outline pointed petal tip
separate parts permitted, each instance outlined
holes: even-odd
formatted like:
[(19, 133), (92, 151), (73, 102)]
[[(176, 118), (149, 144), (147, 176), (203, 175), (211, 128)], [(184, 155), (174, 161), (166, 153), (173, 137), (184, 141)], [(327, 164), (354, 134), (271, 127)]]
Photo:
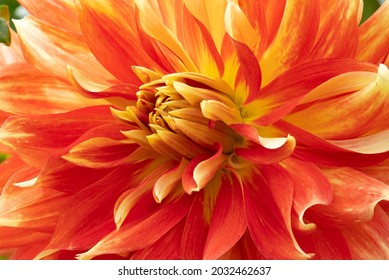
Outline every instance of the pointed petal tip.
[(384, 64), (380, 64), (378, 68), (378, 74), (376, 82), (378, 86), (379, 87), (383, 89), (389, 90), (389, 71), (388, 67)]
[(91, 260), (94, 256), (90, 254), (88, 254), (89, 250), (88, 252), (80, 254), (77, 254), (76, 257), (77, 260)]

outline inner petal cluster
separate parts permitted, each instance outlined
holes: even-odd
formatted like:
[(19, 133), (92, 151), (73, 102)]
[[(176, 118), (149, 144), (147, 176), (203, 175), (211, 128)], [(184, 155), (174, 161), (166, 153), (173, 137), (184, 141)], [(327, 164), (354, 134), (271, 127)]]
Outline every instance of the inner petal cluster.
[[(207, 163), (199, 174), (193, 174), (198, 189), (205, 186), (215, 172), (225, 168), (236, 168), (242, 162), (234, 152), (235, 147), (243, 147), (247, 141), (222, 119), (227, 118), (240, 118), (239, 110), (230, 97), (232, 91), (222, 79), (213, 79), (197, 73), (176, 73), (163, 76), (155, 74), (152, 79), (148, 78), (136, 94), (138, 100), (124, 110), (112, 109), (113, 114), (122, 121), (134, 124), (139, 128), (137, 135), (133, 133), (124, 133), (128, 138), (145, 148), (153, 150), (162, 156), (173, 160), (195, 164), (197, 169), (207, 162), (214, 167), (207, 170)], [(203, 182), (201, 178), (205, 176), (210, 178)], [(138, 135), (145, 135), (141, 140)], [(221, 108), (218, 113), (217, 108)], [(218, 170), (214, 170), (215, 165)]]

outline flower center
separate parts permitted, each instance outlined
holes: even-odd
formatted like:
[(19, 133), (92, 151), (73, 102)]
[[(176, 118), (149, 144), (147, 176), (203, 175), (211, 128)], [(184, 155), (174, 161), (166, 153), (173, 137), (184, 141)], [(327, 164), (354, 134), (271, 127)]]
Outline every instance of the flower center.
[(137, 125), (146, 139), (135, 139), (133, 132), (126, 136), (145, 148), (151, 149), (174, 160), (180, 160), (184, 157), (189, 160), (203, 154), (214, 154), (219, 149), (226, 158), (225, 162), (231, 161), (231, 163), (237, 164), (237, 159), (233, 152), (235, 145), (245, 141), (230, 126), (216, 117), (220, 112), (216, 111), (219, 105), (225, 108), (237, 108), (230, 96), (232, 90), (222, 79), (213, 79), (197, 73), (178, 73), (160, 76), (153, 72), (153, 79), (149, 75), (144, 79), (145, 83), (138, 90), (136, 104), (127, 107), (125, 111), (113, 110), (114, 115), (120, 119)]

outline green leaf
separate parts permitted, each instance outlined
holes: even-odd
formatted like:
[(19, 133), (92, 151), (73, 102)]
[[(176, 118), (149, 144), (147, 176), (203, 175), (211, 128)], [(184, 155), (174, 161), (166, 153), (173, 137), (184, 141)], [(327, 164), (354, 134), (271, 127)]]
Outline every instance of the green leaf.
[(10, 156), (6, 154), (1, 154), (0, 152), (0, 163), (5, 160)]
[(376, 0), (364, 0), (364, 6), (362, 19), (361, 23), (365, 21), (380, 7), (380, 3)]
[(8, 46), (10, 46), (11, 42), (11, 35), (8, 23), (10, 19), (10, 14), (8, 6), (4, 5), (0, 5), (0, 43), (2, 43)]

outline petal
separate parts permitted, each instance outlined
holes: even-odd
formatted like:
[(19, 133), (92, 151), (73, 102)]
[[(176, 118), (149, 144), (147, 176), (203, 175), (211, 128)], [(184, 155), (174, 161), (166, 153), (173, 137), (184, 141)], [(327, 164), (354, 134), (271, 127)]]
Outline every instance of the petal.
[(372, 71), (363, 71), (362, 66), (359, 71), (353, 71), (351, 68), (350, 71), (336, 76), (322, 83), (318, 86), (312, 90), (301, 100), (299, 104), (305, 106), (311, 102), (313, 102), (335, 97), (348, 93), (357, 91), (363, 89), (376, 80), (377, 76), (376, 72), (376, 68), (371, 65), (370, 70)]
[(343, 228), (342, 232), (348, 243), (353, 259), (358, 259), (371, 260), (378, 259), (387, 260), (389, 257), (389, 217), (380, 207), (376, 207), (373, 219), (370, 221), (354, 227)]
[[(289, 135), (284, 139), (282, 144), (278, 147), (274, 148), (273, 147), (267, 148), (262, 144), (258, 144), (254, 142), (249, 142), (248, 147), (244, 148), (235, 148), (236, 155), (254, 163), (265, 164), (270, 164), (279, 162), (291, 155), (296, 145), (295, 138)], [(276, 138), (269, 138), (267, 142), (274, 142), (278, 144), (280, 139)]]
[(12, 176), (2, 191), (0, 202), (0, 225), (5, 226), (27, 228), (32, 230), (34, 229), (43, 232), (49, 232), (54, 229), (58, 215), (63, 206), (67, 201), (68, 197), (61, 192), (51, 189), (43, 187), (37, 187), (30, 184), (36, 180), (31, 181), (30, 179), (36, 177), (37, 171), (31, 168), (23, 168)]
[(261, 69), (255, 56), (253, 52), (244, 44), (237, 41), (233, 41), (236, 51), (240, 66), (235, 83), (235, 92), (243, 90), (245, 91), (239, 93), (240, 96), (236, 95), (233, 100), (238, 104), (241, 104), (242, 100), (246, 103), (250, 102), (256, 99), (259, 95), (259, 91), (261, 87), (262, 76)]
[[(134, 1), (139, 11), (139, 19), (141, 28), (151, 37), (165, 46), (176, 55), (178, 59), (182, 62), (186, 69), (190, 72), (199, 72), (193, 60), (189, 56), (181, 44), (174, 33), (161, 21), (161, 17), (162, 18), (156, 10), (151, 7), (150, 1), (142, 1), (136, 0)], [(151, 16), (154, 20), (150, 21)]]
[(140, 202), (146, 195), (149, 196), (151, 190), (158, 182), (162, 177), (160, 177), (171, 169), (174, 163), (171, 161), (162, 160), (157, 160), (149, 164), (148, 168), (152, 167), (152, 171), (148, 172), (146, 177), (140, 182), (138, 187), (134, 189), (130, 189), (121, 195), (116, 202), (114, 210), (114, 217), (117, 230), (120, 228), (129, 214), (137, 205), (141, 204)]
[(387, 158), (389, 154), (389, 152), (377, 154), (363, 154), (356, 152), (347, 150), (341, 147), (337, 146), (330, 142), (314, 135), (308, 132), (290, 124), (284, 121), (278, 121), (274, 126), (288, 133), (290, 133), (295, 137), (298, 144), (294, 151), (294, 155), (299, 158), (316, 164), (320, 166), (335, 167), (347, 166), (354, 167), (362, 167), (371, 166), (381, 162)]
[(23, 51), (27, 60), (35, 65), (40, 71), (49, 73), (66, 80), (67, 78), (66, 66), (69, 65), (79, 70), (84, 76), (93, 81), (109, 81), (114, 79), (99, 63), (91, 53), (82, 35), (59, 28), (40, 21), (32, 16), (28, 16), (21, 20), (15, 21), (16, 28), (22, 42)]
[(217, 172), (226, 164), (227, 156), (223, 154), (223, 147), (217, 142), (216, 149), (217, 147), (217, 152), (206, 160), (202, 161), (194, 168), (193, 173), (193, 178), (196, 183), (197, 187), (196, 191), (197, 191), (205, 187), (214, 177)]
[(355, 223), (367, 221), (372, 219), (377, 203), (383, 200), (389, 200), (389, 186), (361, 172), (351, 168), (345, 167), (344, 168), (328, 169), (323, 169), (323, 173), (325, 174), (332, 186), (333, 190), (333, 197), (332, 202), (328, 205), (316, 205), (310, 208), (307, 213), (309, 219), (321, 225), (331, 226), (342, 225), (351, 225)]
[[(90, 250), (78, 256), (79, 259), (89, 259), (97, 255), (104, 253), (123, 253), (144, 248), (154, 243), (181, 221), (183, 217), (187, 214), (190, 204), (190, 198), (185, 194), (173, 200), (169, 203), (163, 203), (147, 217), (136, 223), (122, 226), (119, 230), (113, 231), (102, 239)], [(154, 226), (158, 223), (158, 227)]]
[(168, 195), (181, 181), (183, 172), (186, 167), (188, 163), (188, 161), (183, 157), (180, 163), (171, 169), (167, 171), (161, 176), (159, 178), (155, 184), (153, 189), (153, 193), (155, 200), (159, 203), (161, 203), (164, 198), (168, 196)]
[(30, 229), (14, 227), (8, 227), (0, 226), (0, 238), (1, 242), (0, 245), (0, 249), (19, 247), (40, 242), (42, 241), (49, 240), (51, 234), (42, 232), (36, 231)]
[(111, 123), (113, 120), (108, 108), (103, 106), (82, 109), (65, 113), (50, 115), (43, 115), (24, 117), (10, 117), (2, 126), (0, 132), (0, 138), (2, 142), (12, 147), (23, 160), (34, 166), (41, 166), (46, 162), (50, 155), (59, 149), (64, 148), (69, 145), (88, 130), (100, 125)]
[(220, 53), (220, 51), (225, 33), (224, 17), (225, 11), (227, 5), (227, 1), (221, 0), (212, 1), (200, 0), (198, 1), (184, 0), (185, 5), (192, 15), (204, 25), (210, 33), (215, 44)]
[(279, 74), (296, 64), (297, 61), (301, 62), (304, 57), (310, 51), (313, 46), (319, 22), (319, 5), (311, 5), (311, 3), (301, 0), (296, 1), (286, 1), (285, 11), (279, 28), (276, 37), (265, 53), (260, 63), (262, 71), (263, 84), (266, 85)]
[(83, 189), (71, 197), (66, 206), (62, 210), (58, 218), (54, 232), (50, 243), (46, 249), (69, 250), (84, 250), (89, 248), (95, 244), (107, 234), (115, 229), (115, 225), (113, 217), (113, 210), (117, 199), (123, 191), (129, 188), (133, 183), (130, 179), (134, 172), (133, 168), (137, 168), (130, 166), (123, 166), (116, 169), (100, 180), (93, 184)]
[(305, 231), (311, 231), (316, 225), (309, 223), (307, 224), (304, 219), (304, 215), (307, 209), (314, 205), (319, 204), (328, 205), (332, 200), (332, 187), (325, 175), (318, 167), (311, 163), (299, 160), (293, 157), (290, 157), (280, 163), (288, 172), (294, 182), (294, 189), (293, 208), (298, 217), (298, 221), (293, 220), (295, 229)]
[(383, 182), (388, 185), (389, 185), (389, 175), (388, 177), (389, 171), (389, 159), (386, 160), (376, 165), (372, 166), (365, 167), (357, 169), (367, 174), (372, 177), (377, 179)]
[(199, 163), (209, 158), (209, 154), (200, 154), (191, 160), (187, 166), (185, 168), (182, 175), (182, 183), (184, 191), (188, 193), (188, 194), (192, 194), (193, 191), (197, 191), (199, 190), (196, 182), (194, 179), (193, 174), (196, 167)]
[(310, 55), (312, 59), (332, 57), (354, 57), (358, 42), (358, 25), (361, 0), (353, 0), (349, 1), (345, 0), (339, 1), (321, 1), (319, 5), (320, 7), (320, 23), (316, 38), (315, 44)]
[(180, 222), (153, 244), (150, 246), (135, 252), (131, 259), (136, 260), (176, 260), (180, 258), (180, 252), (181, 240), (183, 229), (184, 223)]
[(192, 158), (196, 156), (197, 154), (206, 152), (205, 151), (205, 149), (203, 149), (194, 143), (187, 137), (183, 135), (177, 134), (168, 130), (157, 130), (157, 133), (160, 138), (168, 147), (166, 147), (174, 150), (183, 156), (188, 158)]
[(207, 118), (215, 121), (220, 120), (224, 122), (224, 123), (228, 125), (238, 123), (242, 121), (240, 114), (240, 110), (235, 106), (228, 106), (225, 104), (221, 102), (213, 100), (208, 100), (210, 101), (203, 100), (200, 104), (202, 114)]
[(334, 140), (330, 142), (347, 150), (353, 151), (364, 154), (375, 154), (387, 152), (389, 151), (389, 129), (381, 132), (366, 136), (352, 139), (340, 140)]
[(387, 55), (388, 51), (387, 47), (389, 43), (389, 35), (387, 27), (389, 23), (389, 2), (385, 1), (377, 11), (367, 20), (358, 28), (358, 46), (356, 58), (362, 61), (367, 61), (371, 62), (375, 64), (379, 63), (383, 61)]
[[(67, 0), (57, 0), (43, 1), (25, 0), (21, 0), (17, 2), (19, 2), (29, 13), (43, 21), (53, 25), (60, 28), (75, 32), (80, 32), (80, 29), (77, 16), (75, 12), (75, 6), (73, 1)], [(42, 11), (46, 11), (43, 14)]]
[(15, 260), (30, 260), (35, 258), (42, 250), (46, 245), (49, 239), (48, 239), (41, 242), (38, 241), (38, 242), (28, 245), (17, 248), (12, 254), (10, 258), (10, 259)]
[(388, 117), (389, 99), (388, 100), (389, 88), (389, 70), (385, 65), (381, 64), (378, 69), (377, 80), (359, 91), (335, 98), (319, 102), (287, 116), (286, 120), (300, 127), (326, 139), (344, 139), (357, 137), (366, 132), (374, 126), (375, 122)]
[(223, 187), (216, 199), (216, 203), (214, 207), (207, 238), (205, 244), (203, 256), (203, 259), (217, 259), (235, 245), (245, 232), (246, 228), (246, 220), (244, 208), (242, 192), (240, 182), (232, 175), (231, 177), (227, 176), (223, 177), (222, 185)]
[[(264, 257), (268, 259), (305, 259), (310, 258), (299, 247), (291, 230), (291, 225), (289, 220), (292, 205), (293, 193), (293, 183), (284, 169), (274, 166), (264, 168), (266, 179), (257, 171), (251, 171), (253, 173), (243, 178), (243, 192), (246, 216), (249, 231), (257, 248)], [(277, 244), (276, 248), (273, 244)]]
[(9, 46), (5, 46), (4, 44), (0, 44), (0, 68), (4, 67), (11, 64), (24, 62), (24, 58), (20, 47), (20, 43), (19, 38), (16, 34), (15, 32), (11, 31), (11, 45)]
[(82, 31), (91, 50), (102, 65), (121, 81), (131, 83), (138, 80), (136, 76), (131, 70), (132, 65), (139, 65), (154, 70), (155, 66), (140, 42), (137, 29), (136, 14), (133, 1), (121, 0), (119, 1), (105, 0), (99, 2), (88, 0), (79, 0), (75, 2)]
[(23, 161), (16, 155), (12, 155), (0, 163), (0, 175), (1, 173), (0, 181), (0, 195), (4, 186), (6, 185), (7, 181), (11, 178), (13, 174), (19, 170), (24, 169), (22, 168), (27, 167)]
[[(261, 21), (259, 22), (250, 22), (249, 18), (245, 14), (237, 3), (233, 1), (229, 1), (226, 9), (225, 18), (225, 22), (226, 30), (228, 34), (233, 40), (241, 43), (246, 46), (255, 53), (257, 48), (266, 41), (266, 36), (262, 33), (266, 32), (266, 24), (265, 19), (263, 14), (255, 18), (255, 21)], [(263, 10), (258, 7), (249, 7), (257, 9), (257, 13), (261, 13)], [(254, 29), (253, 23), (256, 24)], [(258, 56), (255, 57), (259, 60)], [(263, 30), (259, 30), (260, 27)]]
[(96, 138), (93, 138), (83, 142), (71, 148), (71, 150), (66, 154), (62, 156), (62, 158), (76, 165), (84, 167), (95, 168), (109, 168), (124, 164), (127, 162), (130, 157), (132, 152), (138, 147), (138, 145), (130, 144), (104, 137), (100, 137)]
[(99, 83), (89, 79), (88, 77), (84, 76), (80, 72), (73, 68), (69, 66), (67, 66), (68, 77), (71, 83), (74, 87), (79, 93), (88, 98), (90, 103), (94, 102), (89, 98), (96, 99), (105, 98), (109, 100), (114, 104), (118, 102), (112, 98), (123, 98), (127, 100), (136, 100), (136, 92), (140, 89), (136, 86), (131, 84), (107, 84)]
[(354, 71), (367, 71), (376, 72), (376, 66), (348, 59), (322, 59), (300, 64), (288, 70), (280, 75), (268, 85), (262, 89), (258, 99), (241, 107), (241, 114), (246, 123), (254, 122), (256, 125), (266, 126), (280, 119), (290, 113), (307, 94), (314, 89), (330, 79), (347, 72)]
[(308, 235), (301, 235), (299, 239), (299, 244), (301, 244), (305, 251), (312, 252), (315, 254), (313, 259), (322, 260), (348, 260), (353, 259), (348, 245), (347, 240), (340, 230), (336, 229), (330, 229), (323, 227), (317, 227), (314, 232)]
[[(177, 36), (186, 52), (192, 59), (196, 65), (200, 73), (204, 74), (210, 77), (220, 77), (223, 75), (224, 65), (221, 57), (216, 47), (209, 30), (200, 22), (184, 7), (181, 16), (183, 20), (179, 20), (177, 26), (178, 24)], [(172, 5), (177, 5), (176, 3)]]
[(199, 144), (199, 145), (207, 147), (211, 149), (217, 142), (221, 142), (223, 147), (225, 151), (231, 151), (234, 144), (231, 136), (229, 130), (228, 132), (221, 130), (225, 127), (222, 127), (220, 130), (218, 126), (214, 128), (209, 128), (209, 127), (197, 122), (176, 118), (172, 119), (171, 127), (175, 130), (179, 130), (187, 136), (193, 141)]
[[(61, 155), (54, 155), (50, 157), (45, 165), (40, 172), (35, 185), (41, 187), (54, 189), (60, 191), (64, 193), (73, 194), (80, 191), (86, 187), (98, 181), (108, 175), (108, 173), (112, 171), (111, 169), (101, 170), (103, 169), (93, 169), (76, 166), (69, 162), (63, 159), (62, 159)], [(83, 176), (79, 176), (80, 173)]]
[[(197, 260), (203, 258), (204, 248), (209, 228), (209, 220), (205, 220), (204, 199), (205, 201), (204, 191), (200, 191), (199, 193), (196, 193), (187, 216), (182, 236), (181, 250), (180, 251), (181, 255), (180, 258), (184, 260)], [(208, 212), (212, 212), (209, 209)]]
[(35, 114), (49, 114), (65, 112), (93, 105), (103, 104), (103, 102), (96, 102), (81, 96), (68, 84), (56, 78), (40, 72), (28, 65), (29, 64), (14, 64), (3, 69), (0, 75), (0, 84), (2, 89), (0, 93), (0, 98), (2, 101), (0, 105), (1, 110), (14, 114), (23, 114), (28, 115)]

